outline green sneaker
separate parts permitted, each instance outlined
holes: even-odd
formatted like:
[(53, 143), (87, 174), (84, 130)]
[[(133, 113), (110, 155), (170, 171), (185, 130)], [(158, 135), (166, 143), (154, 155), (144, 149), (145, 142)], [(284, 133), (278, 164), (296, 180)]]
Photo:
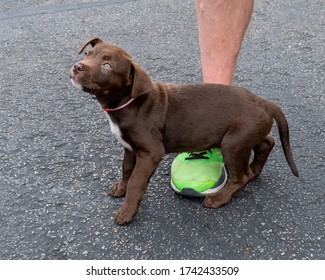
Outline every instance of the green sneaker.
[(216, 192), (220, 190), (225, 186), (227, 179), (227, 175), (221, 153), (219, 149), (210, 149), (205, 151), (192, 153), (180, 153), (174, 160), (171, 167), (171, 184), (172, 188), (176, 193), (187, 196), (202, 197)]

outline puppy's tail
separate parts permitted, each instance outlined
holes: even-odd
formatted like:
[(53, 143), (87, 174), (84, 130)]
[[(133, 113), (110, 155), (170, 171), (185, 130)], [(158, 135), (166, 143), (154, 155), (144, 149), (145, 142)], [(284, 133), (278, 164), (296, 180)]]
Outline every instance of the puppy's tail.
[(299, 175), (298, 170), (294, 161), (290, 144), (289, 133), (289, 129), (287, 121), (285, 116), (282, 110), (275, 103), (271, 102), (269, 102), (268, 106), (271, 112), (272, 117), (275, 119), (278, 129), (282, 146), (285, 156), (286, 159), (290, 167), (293, 174), (297, 177), (299, 177)]

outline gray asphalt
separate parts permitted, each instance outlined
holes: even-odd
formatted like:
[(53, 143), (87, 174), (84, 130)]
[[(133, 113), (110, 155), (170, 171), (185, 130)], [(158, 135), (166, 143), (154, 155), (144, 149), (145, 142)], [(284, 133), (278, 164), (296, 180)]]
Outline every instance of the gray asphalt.
[(256, 1), (254, 12), (240, 55), (234, 83), (247, 88), (259, 95), (277, 102), (286, 113), (290, 126), (293, 151), (301, 176), (298, 180), (290, 172), (281, 149), (276, 128), (272, 132), (278, 141), (261, 176), (241, 192), (227, 205), (219, 209), (206, 209), (201, 206), (202, 200), (185, 198), (174, 194), (169, 185), (171, 163), (175, 155), (167, 155), (153, 177), (138, 214), (132, 223), (126, 226), (114, 225), (114, 214), (123, 200), (105, 196), (106, 187), (119, 179), (122, 156), (122, 148), (112, 136), (105, 116), (93, 99), (71, 86), (67, 73), (72, 64), (80, 59), (77, 53), (82, 42), (86, 39), (97, 36), (123, 47), (147, 70), (153, 79), (169, 82), (190, 83), (202, 81), (200, 67), (196, 19), (193, 0), (128, 1), (124, 0), (104, 1), (46, 0), (2, 1), (0, 15), (1, 64), (0, 89), (0, 259), (325, 259), (325, 184), (324, 49), (324, 4), (323, 0), (307, 1)]

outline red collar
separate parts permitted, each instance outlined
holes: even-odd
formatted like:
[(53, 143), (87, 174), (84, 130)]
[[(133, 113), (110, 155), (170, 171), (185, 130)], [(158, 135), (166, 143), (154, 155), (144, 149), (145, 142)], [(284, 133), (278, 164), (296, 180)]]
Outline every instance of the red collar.
[(104, 111), (108, 112), (106, 113), (110, 112), (117, 111), (122, 109), (126, 107), (132, 103), (137, 99), (135, 98), (131, 98), (128, 102), (123, 105), (120, 106), (116, 108), (112, 108), (102, 107)]

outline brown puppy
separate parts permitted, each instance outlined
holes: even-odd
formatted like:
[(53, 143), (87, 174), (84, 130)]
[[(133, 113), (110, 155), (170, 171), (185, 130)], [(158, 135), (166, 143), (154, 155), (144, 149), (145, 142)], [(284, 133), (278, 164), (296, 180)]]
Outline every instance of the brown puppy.
[[(274, 139), (269, 135), (274, 118), (277, 124), (284, 153), (288, 163), (294, 175), (298, 177), (298, 172), (292, 156), (289, 140), (289, 132), (286, 119), (280, 108), (272, 102), (264, 100), (242, 88), (231, 86), (211, 84), (178, 85), (152, 82), (146, 73), (131, 58), (127, 52), (116, 46), (107, 44), (97, 37), (85, 42), (81, 48), (80, 53), (89, 45), (93, 46), (82, 60), (71, 67), (70, 76), (73, 84), (85, 91), (95, 95), (99, 103), (108, 114), (112, 131), (125, 148), (123, 164), (123, 174), (121, 180), (112, 187), (110, 194), (114, 197), (125, 196), (125, 200), (117, 212), (114, 220), (119, 224), (129, 223), (137, 212), (149, 180), (165, 153), (173, 153), (199, 151), (215, 147), (221, 148), (229, 179), (225, 187), (215, 194), (207, 196), (202, 203), (206, 207), (217, 208), (229, 202), (233, 195), (244, 187), (247, 183), (260, 174), (274, 145)], [(250, 154), (254, 150), (254, 160), (249, 164)]]

